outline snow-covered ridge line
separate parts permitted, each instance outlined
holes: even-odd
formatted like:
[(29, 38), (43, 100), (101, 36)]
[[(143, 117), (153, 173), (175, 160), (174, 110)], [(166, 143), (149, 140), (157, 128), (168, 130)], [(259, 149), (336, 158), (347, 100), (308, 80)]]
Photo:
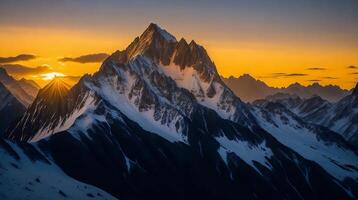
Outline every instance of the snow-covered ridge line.
[[(63, 118), (59, 119), (58, 123), (55, 128), (51, 128), (55, 126), (52, 124), (45, 127), (43, 127), (39, 130), (37, 132), (34, 137), (29, 141), (32, 142), (36, 142), (40, 140), (56, 133), (64, 131), (70, 128), (74, 123), (77, 118), (83, 114), (87, 110), (94, 106), (96, 101), (95, 102), (94, 94), (89, 92), (84, 96), (84, 97), (81, 103), (77, 105), (73, 111), (67, 115)], [(78, 105), (82, 105), (84, 106), (80, 107)]]
[[(283, 110), (270, 111), (263, 108), (254, 108), (255, 115), (260, 126), (278, 140), (282, 144), (292, 149), (305, 158), (315, 162), (322, 166), (325, 170), (333, 176), (342, 181), (346, 178), (352, 178), (358, 181), (358, 172), (356, 168), (352, 168), (349, 166), (358, 166), (358, 157), (352, 150), (340, 145), (337, 141), (333, 143), (327, 141), (319, 135), (319, 128), (313, 125), (298, 121), (293, 113), (283, 111)], [(336, 134), (331, 132), (328, 134)]]

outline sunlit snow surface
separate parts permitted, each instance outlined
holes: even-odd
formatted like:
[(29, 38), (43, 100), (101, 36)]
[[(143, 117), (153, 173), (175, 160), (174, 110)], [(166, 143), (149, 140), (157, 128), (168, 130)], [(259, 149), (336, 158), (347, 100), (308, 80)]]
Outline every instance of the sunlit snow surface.
[(68, 176), (59, 168), (53, 163), (49, 164), (42, 161), (33, 161), (29, 159), (17, 145), (9, 143), (20, 157), (18, 161), (0, 146), (0, 199), (5, 200), (48, 200), (71, 199), (75, 200), (84, 199), (110, 200), (115, 198), (102, 190), (90, 185), (78, 181)]
[[(329, 144), (323, 140), (318, 139), (315, 133), (311, 130), (301, 125), (289, 115), (282, 113), (282, 115), (276, 115), (271, 112), (270, 120), (273, 120), (274, 124), (266, 119), (260, 109), (255, 109), (255, 114), (261, 127), (271, 134), (273, 136), (281, 143), (287, 146), (295, 151), (305, 158), (317, 163), (321, 166), (329, 173), (338, 179), (341, 180), (348, 177), (358, 180), (358, 172), (349, 166), (358, 167), (358, 157), (351, 151), (341, 147), (334, 143)], [(288, 122), (283, 122), (282, 119), (288, 119)]]

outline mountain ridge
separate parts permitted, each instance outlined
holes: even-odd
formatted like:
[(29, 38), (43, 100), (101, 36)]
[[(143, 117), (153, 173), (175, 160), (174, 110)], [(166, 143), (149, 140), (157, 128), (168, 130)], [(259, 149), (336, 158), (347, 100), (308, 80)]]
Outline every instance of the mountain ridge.
[(356, 125), (358, 121), (358, 92), (357, 85), (352, 91), (352, 93), (346, 96), (337, 102), (333, 103), (321, 98), (320, 96), (314, 96), (307, 99), (303, 99), (290, 95), (283, 96), (278, 94), (271, 96), (269, 96), (263, 100), (257, 100), (253, 102), (254, 105), (261, 106), (268, 102), (273, 102), (281, 104), (304, 120), (308, 122), (320, 125), (328, 128), (342, 135), (352, 146), (356, 147), (358, 144), (358, 126)]
[(14, 79), (13, 77), (9, 75), (5, 69), (0, 67), (0, 82), (7, 87), (16, 98), (26, 107), (28, 107), (36, 97), (37, 93), (40, 88), (36, 86), (33, 82), (24, 79), (18, 80)]
[(241, 98), (247, 102), (252, 102), (259, 99), (263, 99), (268, 96), (277, 93), (283, 93), (294, 94), (306, 99), (314, 95), (317, 95), (332, 102), (336, 102), (338, 101), (350, 93), (350, 91), (343, 89), (336, 85), (329, 85), (323, 86), (318, 83), (313, 83), (307, 86), (303, 86), (297, 82), (293, 83), (286, 87), (273, 87), (269, 86), (264, 82), (260, 80), (253, 78), (250, 74), (245, 74), (238, 77), (230, 76), (229, 78), (221, 77), (224, 82)]

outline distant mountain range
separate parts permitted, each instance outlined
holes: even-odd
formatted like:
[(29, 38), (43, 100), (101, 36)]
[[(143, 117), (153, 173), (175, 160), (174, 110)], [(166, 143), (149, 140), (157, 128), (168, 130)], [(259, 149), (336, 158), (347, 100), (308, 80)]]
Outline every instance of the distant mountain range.
[(34, 81), (24, 79), (16, 80), (7, 73), (5, 69), (0, 68), (0, 136), (5, 130), (13, 121), (22, 116), (25, 112), (27, 107), (32, 103), (36, 96), (40, 88)]
[(0, 67), (0, 83), (1, 83), (11, 92), (14, 97), (26, 107), (27, 107), (32, 103), (36, 96), (40, 88), (41, 87), (34, 82), (35, 81), (23, 79), (19, 80), (14, 79), (13, 77), (9, 75), (5, 69)]
[[(98, 71), (92, 75), (84, 75), (75, 86), (70, 87), (60, 79), (55, 79), (41, 89), (25, 113), (9, 125), (4, 133), (5, 138), (0, 140), (0, 179), (1, 183), (0, 194), (11, 199), (82, 199), (97, 198), (178, 200), (191, 199), (235, 200), (240, 199), (358, 199), (358, 157), (356, 149), (342, 136), (355, 134), (356, 91), (343, 99), (330, 111), (329, 120), (350, 117), (346, 122), (351, 122), (347, 129), (349, 133), (338, 133), (327, 127), (313, 123), (295, 110), (287, 107), (282, 103), (265, 100), (254, 103), (244, 103), (222, 80), (204, 47), (193, 41), (179, 40), (156, 24), (151, 25), (125, 49), (116, 51), (104, 61)], [(312, 101), (313, 108), (317, 106), (316, 101)], [(311, 110), (307, 104), (303, 110)]]
[(358, 147), (358, 83), (350, 95), (348, 95), (339, 101), (335, 103), (333, 103), (323, 99), (319, 96), (314, 96), (307, 99), (303, 99), (295, 95), (279, 93), (267, 97), (261, 100), (257, 100), (253, 102), (254, 105), (259, 106), (265, 105), (270, 102), (271, 103), (277, 103), (282, 105), (298, 116), (303, 120), (312, 123), (320, 125), (328, 128), (340, 134), (354, 147)]
[(317, 95), (331, 102), (336, 102), (344, 97), (349, 94), (351, 94), (349, 90), (342, 89), (338, 86), (333, 85), (323, 86), (318, 83), (314, 83), (308, 86), (304, 86), (298, 83), (292, 84), (285, 88), (281, 88), (271, 87), (262, 81), (257, 80), (248, 74), (245, 74), (237, 78), (232, 76), (228, 78), (221, 77), (225, 84), (238, 96), (245, 102), (253, 102), (254, 100), (263, 99), (268, 96), (277, 93), (282, 93), (293, 94), (305, 99)]

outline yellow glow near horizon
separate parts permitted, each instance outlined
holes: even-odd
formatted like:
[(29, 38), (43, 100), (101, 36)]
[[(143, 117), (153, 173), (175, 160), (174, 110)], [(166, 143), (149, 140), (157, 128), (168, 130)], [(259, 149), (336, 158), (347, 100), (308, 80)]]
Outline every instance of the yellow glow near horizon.
[[(211, 58), (215, 63), (219, 73), (225, 77), (233, 75), (237, 77), (245, 73), (247, 73), (265, 82), (270, 86), (279, 87), (287, 86), (292, 83), (298, 82), (304, 85), (312, 84), (314, 80), (321, 80), (319, 83), (323, 85), (333, 84), (338, 85), (346, 89), (350, 89), (355, 86), (358, 79), (357, 71), (348, 70), (346, 66), (353, 65), (358, 66), (358, 48), (327, 45), (292, 41), (284, 43), (251, 40), (245, 41), (228, 41), (224, 38), (210, 38), (200, 35), (192, 35), (188, 36), (183, 36), (189, 41), (193, 39), (206, 48)], [(106, 53), (110, 54), (117, 50), (122, 50), (126, 48), (135, 37), (142, 33), (128, 33), (124, 32), (118, 35), (102, 32), (84, 32), (71, 30), (15, 27), (1, 27), (0, 36), (0, 56), (13, 56), (25, 53), (33, 54), (39, 57), (35, 59), (16, 63), (31, 67), (41, 66), (45, 65), (49, 66), (52, 72), (60, 73), (67, 76), (81, 76), (86, 73), (95, 73), (100, 67), (101, 63), (91, 63), (61, 62), (57, 60), (65, 56), (74, 57), (88, 54), (99, 53)], [(287, 77), (273, 78), (269, 76), (273, 73), (298, 73), (307, 74), (306, 76), (296, 77)], [(28, 75), (23, 77), (33, 79), (42, 86), (55, 76), (51, 74), (45, 78)], [(306, 69), (311, 67), (323, 67), (327, 69), (323, 71), (310, 71)], [(179, 38), (181, 33), (173, 32), (173, 34)]]
[(62, 73), (56, 72), (52, 72), (50, 73), (42, 74), (39, 76), (43, 78), (41, 79), (48, 81), (58, 77), (64, 77), (66, 76)]

